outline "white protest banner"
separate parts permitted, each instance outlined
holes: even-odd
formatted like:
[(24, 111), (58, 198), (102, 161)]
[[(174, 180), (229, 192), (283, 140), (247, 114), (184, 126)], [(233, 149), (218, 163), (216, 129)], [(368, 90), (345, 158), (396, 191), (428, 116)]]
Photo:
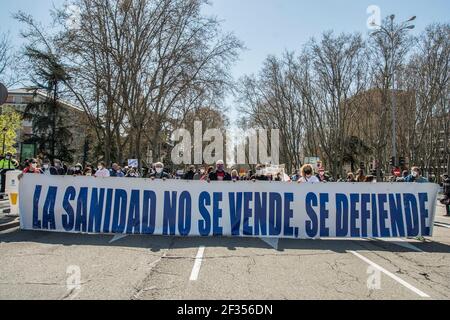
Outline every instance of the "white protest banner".
[(348, 183), (304, 184), (276, 182), (220, 182), (210, 183), (198, 181), (131, 179), (50, 176), (27, 174), (20, 180), (20, 209), (22, 229), (78, 233), (141, 234), (180, 236), (223, 236), (289, 238), (298, 239), (337, 237), (341, 238), (364, 237), (411, 237), (432, 236), (438, 186), (434, 184), (384, 183), (375, 184), (365, 183), (354, 184)]
[(139, 164), (138, 159), (129, 159), (128, 162), (128, 167), (133, 168), (138, 168), (139, 166)]

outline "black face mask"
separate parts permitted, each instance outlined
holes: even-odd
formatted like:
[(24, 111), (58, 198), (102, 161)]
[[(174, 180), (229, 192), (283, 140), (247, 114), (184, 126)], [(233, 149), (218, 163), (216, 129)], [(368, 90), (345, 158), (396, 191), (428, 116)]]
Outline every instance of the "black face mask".
[(312, 173), (312, 172), (308, 170), (307, 170), (303, 173), (306, 173), (304, 174), (308, 176), (313, 174)]

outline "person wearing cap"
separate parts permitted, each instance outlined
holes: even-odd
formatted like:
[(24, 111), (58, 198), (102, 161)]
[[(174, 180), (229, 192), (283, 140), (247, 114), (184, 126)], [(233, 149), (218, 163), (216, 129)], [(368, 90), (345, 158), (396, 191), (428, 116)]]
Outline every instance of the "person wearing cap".
[(155, 172), (154, 172), (151, 174), (150, 174), (149, 178), (153, 180), (156, 179), (161, 179), (163, 180), (170, 179), (170, 175), (168, 173), (164, 172), (164, 164), (160, 162), (156, 163), (155, 162), (154, 169), (155, 167)]
[(209, 176), (209, 181), (232, 181), (231, 175), (225, 171), (225, 167), (223, 159), (216, 162), (216, 170), (210, 173)]

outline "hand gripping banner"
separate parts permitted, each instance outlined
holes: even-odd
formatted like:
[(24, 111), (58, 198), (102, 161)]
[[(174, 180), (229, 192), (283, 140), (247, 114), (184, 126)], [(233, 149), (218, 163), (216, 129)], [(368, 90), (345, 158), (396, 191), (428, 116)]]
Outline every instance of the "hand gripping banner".
[(275, 182), (212, 182), (171, 180), (163, 181), (159, 180), (116, 178), (64, 177), (27, 174), (21, 179), (19, 188), (21, 228), (25, 230), (34, 230), (77, 233), (132, 234), (179, 236), (220, 236), (304, 239), (319, 238), (358, 238), (373, 237), (378, 238), (432, 236), (438, 188), (436, 184), (382, 183), (340, 183), (306, 184)]

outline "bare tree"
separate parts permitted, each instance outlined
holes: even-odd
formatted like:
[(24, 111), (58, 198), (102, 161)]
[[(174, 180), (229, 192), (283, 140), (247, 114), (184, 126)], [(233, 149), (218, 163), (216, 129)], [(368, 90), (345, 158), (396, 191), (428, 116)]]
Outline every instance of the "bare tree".
[(7, 76), (6, 72), (11, 60), (10, 49), (11, 51), (10, 45), (9, 38), (8, 34), (4, 34), (0, 33), (0, 81), (6, 81)]
[[(111, 158), (110, 145), (115, 144), (118, 153), (115, 158), (122, 158), (121, 151), (126, 142), (132, 145), (131, 156), (141, 159), (144, 150), (148, 145), (158, 159), (159, 151), (167, 136), (161, 134), (169, 131), (175, 119), (182, 119), (187, 112), (206, 105), (215, 106), (219, 104), (227, 87), (231, 82), (229, 68), (242, 45), (232, 34), (222, 34), (218, 20), (202, 16), (201, 7), (206, 2), (199, 0), (180, 1), (174, 0), (146, 1), (142, 0), (112, 2), (104, 0), (76, 0), (71, 3), (80, 9), (79, 28), (67, 28), (59, 38), (59, 42), (66, 52), (68, 64), (74, 75), (67, 85), (79, 103), (83, 105), (99, 132), (98, 137), (105, 145), (105, 159)], [(61, 21), (67, 18), (62, 10), (59, 15)]]

